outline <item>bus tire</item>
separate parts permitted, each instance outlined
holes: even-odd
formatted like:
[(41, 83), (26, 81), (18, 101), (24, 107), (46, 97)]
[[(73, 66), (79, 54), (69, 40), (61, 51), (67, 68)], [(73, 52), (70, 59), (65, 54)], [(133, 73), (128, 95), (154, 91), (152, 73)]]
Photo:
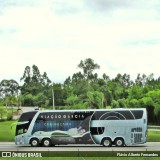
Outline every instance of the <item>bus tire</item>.
[(112, 142), (110, 138), (104, 138), (102, 141), (102, 145), (105, 147), (109, 147), (112, 146)]
[(118, 147), (120, 147), (124, 146), (124, 139), (122, 138), (116, 138), (115, 141), (115, 145)]
[(42, 141), (42, 145), (45, 147), (50, 147), (51, 145), (52, 144), (50, 139), (48, 138), (44, 138)]
[(31, 146), (34, 147), (38, 147), (39, 145), (39, 140), (36, 138), (32, 138), (30, 141)]

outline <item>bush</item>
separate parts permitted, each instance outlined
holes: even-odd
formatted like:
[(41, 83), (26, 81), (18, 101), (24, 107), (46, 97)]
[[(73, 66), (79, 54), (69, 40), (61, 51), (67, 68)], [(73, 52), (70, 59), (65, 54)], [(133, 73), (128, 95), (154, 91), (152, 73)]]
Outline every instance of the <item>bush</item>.
[(7, 119), (8, 121), (13, 120), (13, 114), (10, 112), (8, 112), (7, 115)]
[(7, 111), (4, 107), (0, 107), (0, 120), (4, 120), (2, 119), (5, 118), (7, 113)]

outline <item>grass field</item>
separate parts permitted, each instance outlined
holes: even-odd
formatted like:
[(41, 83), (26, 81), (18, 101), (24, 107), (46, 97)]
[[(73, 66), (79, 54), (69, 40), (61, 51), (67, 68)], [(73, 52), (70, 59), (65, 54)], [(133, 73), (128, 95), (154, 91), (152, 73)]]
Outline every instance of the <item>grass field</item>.
[[(15, 128), (16, 122), (17, 121), (4, 121), (0, 122), (0, 142), (7, 142), (14, 141)], [(148, 131), (148, 140), (146, 141), (151, 142), (160, 142), (160, 129), (149, 128)]]
[(14, 141), (15, 129), (15, 127), (16, 121), (2, 121), (4, 122), (0, 122), (0, 142), (7, 142)]
[(149, 130), (148, 133), (148, 140), (146, 141), (151, 142), (160, 142), (160, 129), (159, 131), (155, 131)]

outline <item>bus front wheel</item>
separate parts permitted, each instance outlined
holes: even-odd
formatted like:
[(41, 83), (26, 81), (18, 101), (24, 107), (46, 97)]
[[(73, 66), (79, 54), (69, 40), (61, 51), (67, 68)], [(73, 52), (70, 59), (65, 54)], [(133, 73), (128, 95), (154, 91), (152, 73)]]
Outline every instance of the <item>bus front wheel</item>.
[(49, 138), (45, 138), (44, 140), (43, 138), (42, 145), (45, 147), (50, 147), (51, 145), (51, 140)]
[(102, 145), (106, 147), (110, 147), (112, 144), (112, 142), (110, 138), (104, 138), (102, 141)]
[(31, 139), (30, 143), (32, 147), (38, 147), (39, 145), (39, 140), (36, 138), (32, 138), (34, 139)]

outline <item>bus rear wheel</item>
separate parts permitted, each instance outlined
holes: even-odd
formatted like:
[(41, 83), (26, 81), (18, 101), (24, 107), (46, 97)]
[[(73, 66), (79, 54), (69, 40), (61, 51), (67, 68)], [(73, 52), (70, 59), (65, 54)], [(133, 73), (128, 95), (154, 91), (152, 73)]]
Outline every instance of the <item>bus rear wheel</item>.
[(102, 141), (102, 145), (105, 147), (110, 147), (112, 144), (112, 142), (110, 138), (104, 138)]
[(115, 143), (115, 144), (117, 147), (121, 147), (124, 146), (124, 142), (123, 138), (116, 138)]
[(46, 138), (42, 140), (42, 145), (45, 147), (50, 147), (51, 145), (51, 140), (48, 138)]
[(32, 138), (34, 139), (31, 139), (30, 143), (32, 147), (38, 147), (39, 145), (39, 140), (36, 138)]

